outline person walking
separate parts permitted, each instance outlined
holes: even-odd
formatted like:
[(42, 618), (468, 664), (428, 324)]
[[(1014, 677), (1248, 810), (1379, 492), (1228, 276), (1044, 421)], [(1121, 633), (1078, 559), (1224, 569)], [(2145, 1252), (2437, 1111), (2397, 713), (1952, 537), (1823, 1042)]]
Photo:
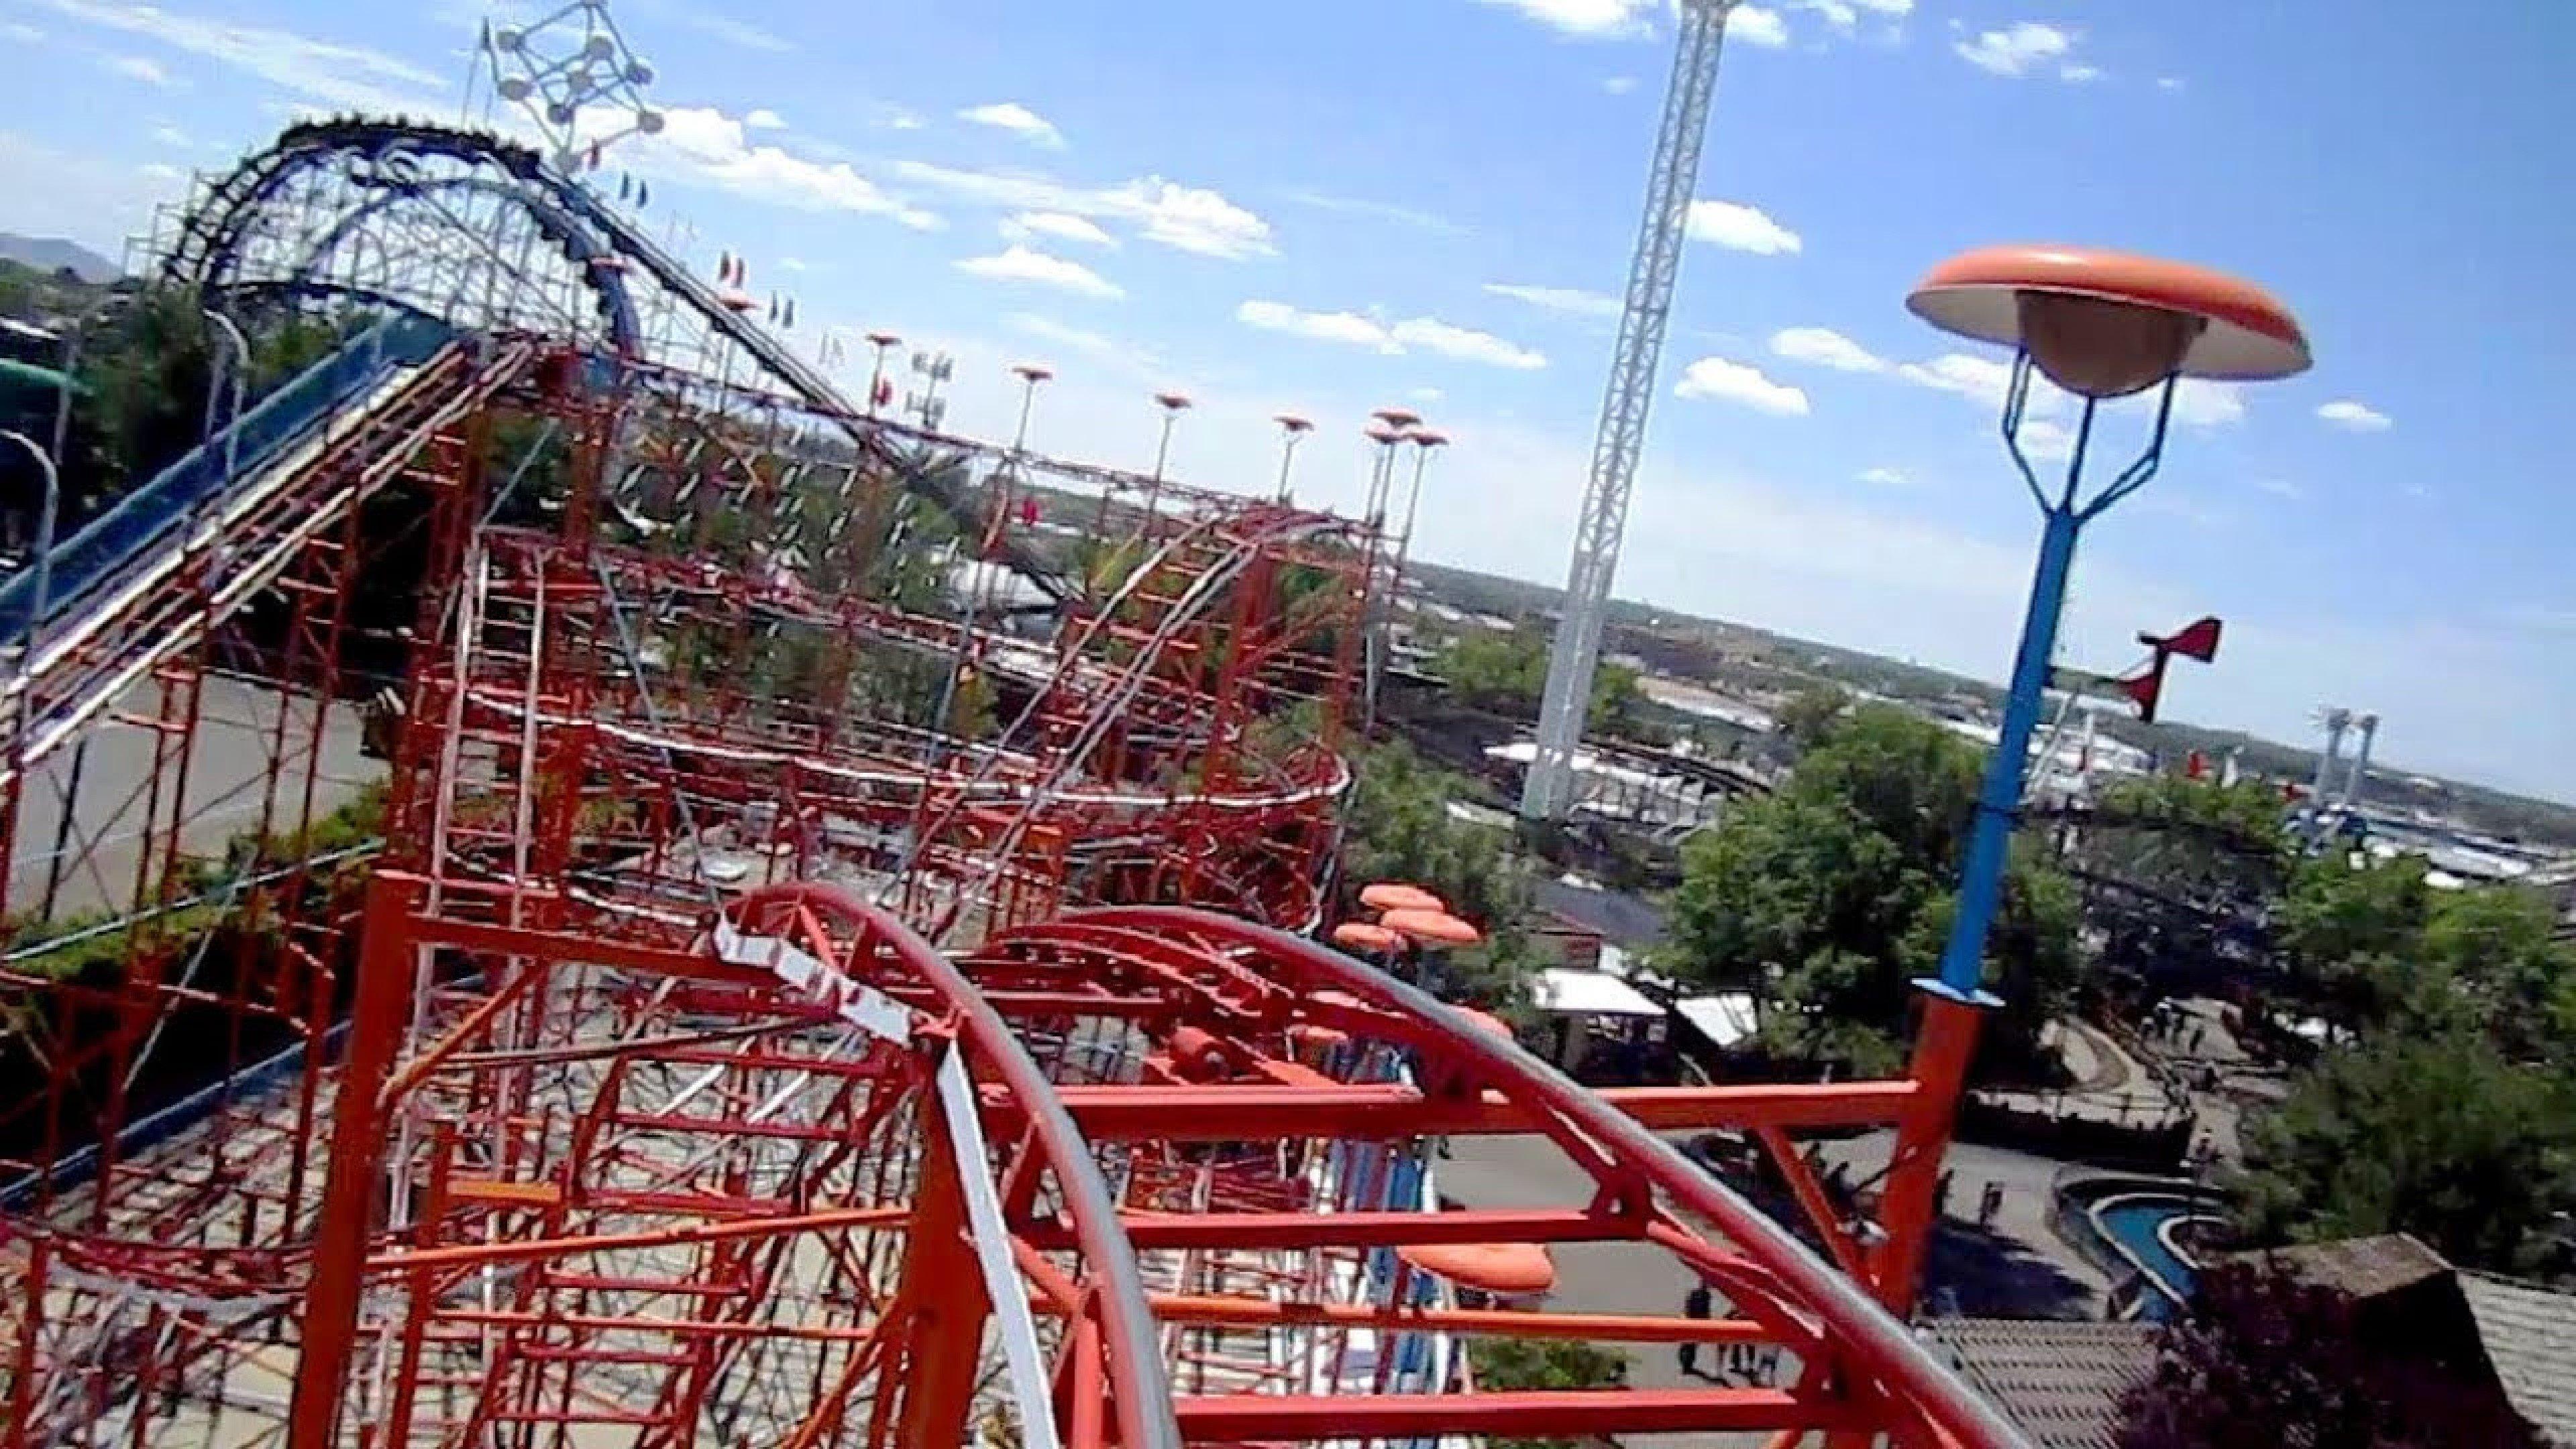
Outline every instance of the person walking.
[[(1695, 1284), (1686, 1295), (1683, 1306), (1684, 1318), (1695, 1321), (1707, 1321), (1713, 1316), (1713, 1293), (1704, 1281)], [(1698, 1376), (1697, 1357), (1700, 1344), (1695, 1341), (1684, 1341), (1678, 1347), (1679, 1368), (1684, 1375)]]

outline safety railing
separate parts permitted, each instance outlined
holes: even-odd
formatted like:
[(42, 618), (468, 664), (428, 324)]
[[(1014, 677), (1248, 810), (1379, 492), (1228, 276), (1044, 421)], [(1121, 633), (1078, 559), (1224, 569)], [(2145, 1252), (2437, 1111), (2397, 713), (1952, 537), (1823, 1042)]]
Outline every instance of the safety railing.
[(452, 335), (442, 323), (414, 315), (401, 315), (369, 327), (248, 410), (230, 426), (184, 456), (55, 547), (50, 560), (42, 618), (37, 618), (37, 571), (24, 567), (0, 589), (0, 638), (22, 640), (45, 622), (77, 613), (86, 597), (125, 572), (124, 566), (145, 554), (243, 480), (257, 477), (280, 455), (395, 369), (420, 365)]

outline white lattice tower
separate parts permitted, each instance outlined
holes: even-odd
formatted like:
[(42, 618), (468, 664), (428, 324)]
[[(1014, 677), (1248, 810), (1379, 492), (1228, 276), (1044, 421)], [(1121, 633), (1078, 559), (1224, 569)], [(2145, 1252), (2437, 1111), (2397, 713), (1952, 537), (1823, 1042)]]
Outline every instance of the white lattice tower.
[(1682, 0), (1674, 60), (1575, 543), (1562, 619), (1558, 628), (1520, 814), (1530, 820), (1561, 819), (1573, 804), (1574, 760), (1584, 724), (1634, 476), (1640, 456), (1685, 240), (1687, 218), (1713, 99), (1724, 26), (1738, 0)]

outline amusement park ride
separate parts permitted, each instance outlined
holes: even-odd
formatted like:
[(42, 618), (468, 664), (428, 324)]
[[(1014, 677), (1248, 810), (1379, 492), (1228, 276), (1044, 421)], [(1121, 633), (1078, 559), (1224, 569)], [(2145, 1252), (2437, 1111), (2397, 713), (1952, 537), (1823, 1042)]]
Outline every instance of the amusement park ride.
[[(1397, 1442), (1762, 1430), (1774, 1444), (2014, 1445), (2023, 1441), (1908, 1334), (1942, 1153), (1975, 1034), (1977, 959), (1931, 996), (1913, 1069), (1885, 1082), (1585, 1091), (1465, 1014), (1327, 946), (1344, 740), (1396, 565), (1382, 505), (1349, 520), (1254, 498), (972, 442), (881, 419), (575, 173), (580, 149), (379, 117), (301, 123), (200, 190), (155, 247), (157, 277), (248, 323), (293, 310), (341, 325), (340, 347), (0, 591), (12, 652), (0, 708), (0, 905), (14, 931), (0, 964), (0, 1449), (48, 1445), (1129, 1445)], [(2019, 248), (1939, 272), (1917, 307), (2092, 396), (2286, 367), (2296, 328), (2251, 288), (2131, 259)], [(1795, 1370), (1768, 1386), (1543, 1390), (1479, 1386), (1463, 1345), (1475, 1338), (1778, 1345)], [(1730, 1307), (1710, 1320), (1550, 1309), (1550, 1246), (1618, 1242), (1714, 1285)], [(1588, 1186), (1564, 1202), (1443, 1211), (1432, 1187), (1438, 1138), (1538, 1134)], [(1769, 1148), (1810, 1219), (1792, 1233), (1713, 1180), (1657, 1134), (1735, 1128)], [(1797, 1152), (1796, 1133), (1893, 1126), (1901, 1143), (1873, 1216), (1840, 1217)], [(1041, 626), (950, 604), (930, 540), (1020, 574), (1055, 604)], [(355, 725), (379, 670), (402, 703), (379, 811), (351, 807)], [(629, 87), (650, 77), (613, 36), (544, 52)], [(2134, 365), (2111, 378), (2070, 370), (2108, 334)], [(1040, 534), (1088, 530), (1075, 558)]]

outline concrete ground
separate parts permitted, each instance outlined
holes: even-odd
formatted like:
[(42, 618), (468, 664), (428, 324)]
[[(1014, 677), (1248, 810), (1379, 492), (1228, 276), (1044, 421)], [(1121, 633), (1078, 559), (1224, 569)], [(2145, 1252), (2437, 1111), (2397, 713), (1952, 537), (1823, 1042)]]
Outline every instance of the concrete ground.
[[(2051, 1160), (1999, 1149), (1956, 1144), (1946, 1159), (1954, 1173), (1950, 1216), (1938, 1232), (1927, 1269), (1926, 1311), (2045, 1318), (2099, 1318), (2109, 1286), (2103, 1277), (2054, 1236), (2047, 1223), (2051, 1184), (2061, 1165)], [(1567, 1206), (1589, 1198), (1589, 1181), (1544, 1137), (1456, 1138), (1452, 1157), (1437, 1164), (1439, 1192), (1466, 1207)], [(1691, 1281), (1668, 1252), (1635, 1244), (1557, 1245), (1558, 1285), (1547, 1303), (1562, 1311), (1677, 1314)], [(1661, 1345), (1630, 1347), (1629, 1382), (1650, 1388), (1709, 1387), (1715, 1378), (1683, 1376), (1675, 1350)], [(1875, 1133), (1822, 1145), (1827, 1164), (1842, 1163), (1852, 1182), (1863, 1183), (1884, 1167), (1893, 1133)], [(1707, 1449), (1762, 1442), (1759, 1435), (1652, 1435), (1652, 1443)], [(2002, 1183), (2004, 1199), (1991, 1231), (1981, 1231), (1969, 1220), (1987, 1183)], [(1716, 1367), (1716, 1351), (1701, 1351), (1702, 1373)], [(1795, 1373), (1794, 1361), (1786, 1361), (1781, 1372)]]
[[(300, 786), (306, 735), (316, 701), (221, 677), (204, 681), (200, 725), (188, 771), (183, 850), (217, 852), (231, 836), (257, 828), (263, 811), (269, 747), (281, 707), (290, 710), (288, 791)], [(126, 905), (132, 901), (157, 741), (152, 730), (112, 721), (91, 731), (57, 881), (56, 919)], [(67, 746), (33, 771), (21, 804), (7, 895), (12, 914), (37, 908), (65, 810), (74, 754)], [(352, 798), (364, 781), (382, 775), (384, 766), (361, 756), (359, 712), (346, 702), (333, 702), (325, 721), (313, 811), (317, 817)], [(119, 701), (118, 715), (147, 716), (155, 709), (157, 689), (147, 684)], [(279, 820), (293, 820), (302, 801), (289, 794), (278, 802)]]

